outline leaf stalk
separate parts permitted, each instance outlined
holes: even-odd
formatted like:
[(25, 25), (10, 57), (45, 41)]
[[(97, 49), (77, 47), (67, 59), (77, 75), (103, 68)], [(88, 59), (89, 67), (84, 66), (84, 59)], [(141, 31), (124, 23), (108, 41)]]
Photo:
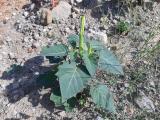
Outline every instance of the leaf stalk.
[(79, 39), (79, 53), (81, 57), (83, 56), (84, 42), (84, 35), (85, 21), (85, 16), (83, 16), (85, 15), (81, 16), (81, 25)]

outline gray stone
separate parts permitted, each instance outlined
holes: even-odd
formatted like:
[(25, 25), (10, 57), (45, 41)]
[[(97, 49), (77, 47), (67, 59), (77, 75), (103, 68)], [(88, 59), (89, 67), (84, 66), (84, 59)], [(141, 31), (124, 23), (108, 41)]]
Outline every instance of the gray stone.
[(104, 120), (102, 117), (98, 116), (97, 116), (96, 120)]
[(34, 42), (32, 45), (32, 47), (37, 48), (40, 46), (39, 42)]
[(140, 95), (136, 98), (134, 100), (137, 105), (142, 109), (147, 111), (148, 112), (154, 112), (155, 110), (155, 106), (152, 100), (147, 97), (143, 92), (140, 92)]
[(133, 60), (133, 55), (132, 57), (131, 53), (126, 53), (125, 56), (126, 60), (129, 61)]
[(34, 33), (34, 36), (33, 36), (35, 40), (38, 40), (39, 38), (39, 34), (38, 33)]
[(25, 43), (29, 42), (29, 38), (28, 37), (24, 37), (23, 42), (27, 42)]
[(71, 5), (64, 1), (60, 1), (58, 5), (54, 8), (53, 7), (52, 13), (53, 21), (56, 20), (64, 20), (68, 18), (71, 14)]
[(8, 42), (10, 42), (12, 39), (9, 37), (7, 37), (6, 40)]
[(35, 3), (32, 3), (29, 8), (31, 12), (33, 9), (34, 11), (35, 5)]
[(133, 29), (131, 32), (130, 31), (128, 35), (132, 40), (137, 41), (141, 41), (148, 40), (146, 39), (150, 36), (149, 35), (146, 31), (147, 31), (146, 28), (135, 28), (137, 29)]

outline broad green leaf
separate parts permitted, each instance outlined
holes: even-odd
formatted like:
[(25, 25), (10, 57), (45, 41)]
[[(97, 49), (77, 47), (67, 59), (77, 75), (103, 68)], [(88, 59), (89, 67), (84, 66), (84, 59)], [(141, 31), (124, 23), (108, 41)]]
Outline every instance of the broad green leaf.
[(90, 89), (90, 93), (93, 100), (93, 101), (97, 106), (98, 107), (105, 109), (111, 112), (115, 112), (115, 110), (114, 101), (111, 93), (106, 85), (98, 85), (96, 86), (95, 86)]
[(62, 101), (65, 101), (74, 96), (84, 88), (89, 80), (90, 80), (90, 76), (86, 73), (85, 69), (81, 68), (76, 65), (77, 64), (73, 62), (72, 61), (70, 65), (68, 62), (66, 62), (64, 63), (63, 64), (59, 66), (59, 71), (57, 73), (58, 78), (59, 76), (60, 90), (61, 88)]
[(97, 40), (90, 40), (89, 42), (91, 46), (94, 50), (99, 50), (97, 51), (102, 50), (105, 48), (103, 46), (105, 45), (101, 44), (103, 43)]
[(89, 56), (87, 52), (86, 51), (83, 55), (83, 59), (86, 67), (91, 76), (93, 76), (96, 72), (97, 66), (97, 62), (96, 58), (93, 57), (95, 56)]
[(104, 70), (105, 71), (115, 74), (124, 75), (122, 66), (121, 66), (119, 62), (112, 52), (110, 51), (106, 48), (104, 48), (104, 49), (100, 51), (99, 64), (100, 69)]
[(77, 35), (70, 35), (68, 38), (69, 43), (70, 43), (73, 48), (76, 48), (79, 40), (79, 36)]
[(72, 110), (76, 105), (77, 101), (76, 98), (73, 97), (67, 100), (66, 102), (62, 103), (62, 99), (61, 94), (59, 86), (58, 88), (53, 88), (50, 98), (51, 101), (53, 101), (56, 107), (64, 106), (66, 111), (68, 112), (72, 111)]
[(50, 100), (54, 102), (56, 107), (61, 106), (63, 105), (62, 100), (61, 93), (60, 92), (60, 88), (53, 88), (52, 92), (50, 96)]
[(67, 55), (68, 51), (68, 50), (67, 46), (66, 46), (62, 44), (57, 44), (59, 45), (48, 46), (50, 47), (44, 47), (41, 52), (41, 55), (45, 56), (49, 56), (60, 57)]

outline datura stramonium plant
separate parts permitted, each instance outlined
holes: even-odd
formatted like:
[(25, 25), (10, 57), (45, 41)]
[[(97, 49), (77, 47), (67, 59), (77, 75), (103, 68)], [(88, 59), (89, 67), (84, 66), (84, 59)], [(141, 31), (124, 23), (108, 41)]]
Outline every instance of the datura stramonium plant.
[[(77, 104), (75, 104), (78, 99), (77, 94), (82, 92), (85, 93), (84, 89), (88, 89), (89, 93), (90, 94), (86, 93), (89, 97), (90, 96), (97, 107), (102, 108), (110, 112), (115, 112), (115, 108), (112, 95), (108, 87), (104, 84), (99, 82), (96, 78), (96, 71), (99, 70), (105, 71), (109, 74), (113, 74), (122, 75), (124, 74), (123, 71), (122, 67), (117, 59), (112, 52), (107, 49), (101, 42), (95, 39), (90, 39), (86, 36), (84, 36), (85, 28), (85, 16), (81, 16), (81, 26), (79, 35), (69, 35), (68, 38), (68, 43), (67, 45), (63, 44), (56, 44), (52, 46), (48, 46), (43, 48), (41, 52), (41, 55), (53, 60), (58, 59), (58, 63), (56, 63), (57, 69), (57, 71), (53, 68), (52, 72), (47, 74), (43, 83), (44, 83), (49, 80), (49, 83), (52, 88), (52, 92), (50, 98), (50, 100), (54, 102), (56, 106), (64, 106), (66, 110), (70, 110)], [(44, 79), (44, 77), (40, 76), (41, 78), (39, 79)], [(70, 59), (65, 59), (68, 58)]]

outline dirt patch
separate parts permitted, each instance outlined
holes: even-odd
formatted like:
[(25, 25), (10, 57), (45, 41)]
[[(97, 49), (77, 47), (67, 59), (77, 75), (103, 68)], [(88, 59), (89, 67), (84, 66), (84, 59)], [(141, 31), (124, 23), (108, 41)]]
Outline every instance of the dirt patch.
[(10, 17), (13, 13), (13, 11), (21, 9), (27, 2), (27, 0), (6, 0), (8, 1), (4, 0), (0, 0), (0, 21)]

